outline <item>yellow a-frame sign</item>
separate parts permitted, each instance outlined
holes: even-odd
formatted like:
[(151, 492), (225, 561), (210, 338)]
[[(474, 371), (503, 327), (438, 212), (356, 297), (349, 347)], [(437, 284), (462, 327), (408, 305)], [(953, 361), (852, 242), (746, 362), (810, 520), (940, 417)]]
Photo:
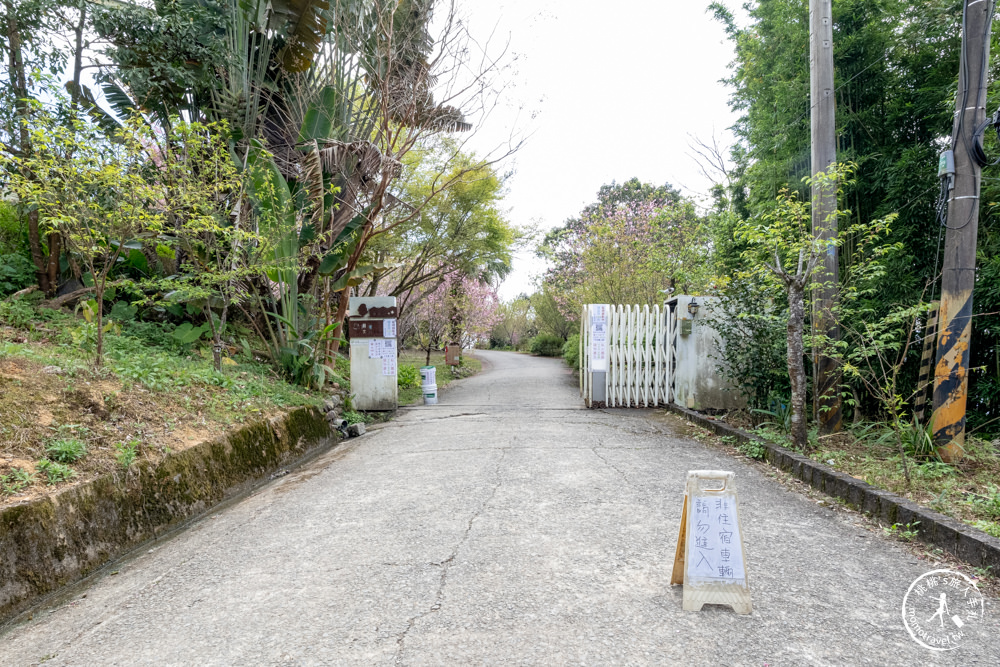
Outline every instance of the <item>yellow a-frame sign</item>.
[(683, 584), (683, 610), (699, 611), (704, 604), (723, 604), (731, 606), (737, 614), (750, 614), (752, 609), (746, 560), (738, 508), (738, 499), (733, 481), (734, 473), (721, 471), (689, 471), (687, 480), (680, 528), (671, 580), (671, 584)]

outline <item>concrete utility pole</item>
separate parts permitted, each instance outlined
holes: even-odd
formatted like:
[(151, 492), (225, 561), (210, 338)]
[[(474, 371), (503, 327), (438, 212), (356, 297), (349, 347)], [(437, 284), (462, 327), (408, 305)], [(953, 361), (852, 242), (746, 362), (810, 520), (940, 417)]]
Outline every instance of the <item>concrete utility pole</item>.
[(981, 168), (971, 154), (976, 127), (985, 119), (986, 82), (993, 0), (966, 0), (955, 119), (952, 138), (955, 171), (954, 186), (950, 192), (943, 262), (937, 352), (934, 377), (933, 412), (934, 441), (942, 458), (947, 462), (959, 461), (964, 454), (965, 426), (975, 271)]
[[(836, 135), (831, 0), (810, 0), (811, 155), (811, 168), (813, 177), (820, 172), (827, 172), (836, 164)], [(814, 416), (822, 435), (841, 431), (842, 415), (839, 387), (840, 372), (836, 360), (814, 352)], [(840, 331), (833, 312), (833, 306), (838, 297), (839, 277), (838, 253), (836, 246), (831, 246), (818, 273), (820, 283), (813, 288), (813, 302), (812, 325), (814, 335), (824, 335), (833, 340), (840, 340)], [(837, 221), (834, 215), (837, 207), (836, 187), (814, 188), (812, 192), (812, 230), (815, 238), (824, 240), (835, 239), (837, 235)]]

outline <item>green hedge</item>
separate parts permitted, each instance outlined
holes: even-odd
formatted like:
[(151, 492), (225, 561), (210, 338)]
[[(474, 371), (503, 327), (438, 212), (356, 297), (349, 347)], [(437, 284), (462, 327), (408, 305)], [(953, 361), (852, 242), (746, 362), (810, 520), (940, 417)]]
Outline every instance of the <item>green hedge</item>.
[(580, 337), (577, 333), (567, 339), (562, 348), (562, 355), (567, 364), (573, 369), (578, 371), (580, 367), (579, 348)]
[(540, 334), (531, 339), (529, 350), (531, 354), (543, 356), (557, 357), (562, 355), (564, 341), (561, 337), (549, 334)]

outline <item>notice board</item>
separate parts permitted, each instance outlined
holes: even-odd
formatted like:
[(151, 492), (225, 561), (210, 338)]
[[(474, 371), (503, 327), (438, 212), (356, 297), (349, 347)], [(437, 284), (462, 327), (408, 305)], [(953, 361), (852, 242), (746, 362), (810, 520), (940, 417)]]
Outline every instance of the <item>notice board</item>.
[(699, 611), (705, 603), (730, 605), (738, 614), (750, 614), (752, 609), (745, 552), (736, 489), (733, 481), (734, 473), (722, 471), (689, 471), (685, 491), (681, 522), (670, 584), (683, 584), (683, 610)]

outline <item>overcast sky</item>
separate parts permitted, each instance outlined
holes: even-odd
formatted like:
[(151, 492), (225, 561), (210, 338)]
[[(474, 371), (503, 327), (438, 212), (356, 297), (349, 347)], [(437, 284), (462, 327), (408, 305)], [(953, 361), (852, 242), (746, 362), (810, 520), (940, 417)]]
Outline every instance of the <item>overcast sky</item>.
[[(727, 105), (729, 90), (719, 81), (726, 76), (734, 54), (721, 25), (706, 11), (708, 0), (682, 1), (620, 0), (602, 4), (565, 0), (460, 0), (460, 13), (467, 17), (472, 35), (484, 42), (495, 29), (494, 48), (509, 38), (510, 52), (517, 58), (505, 105), (496, 111), (471, 142), (485, 151), (509, 134), (512, 125), (528, 129), (532, 134), (508, 167), (514, 167), (507, 198), (512, 222), (521, 225), (536, 221), (544, 230), (558, 225), (594, 200), (600, 185), (635, 177), (654, 184), (669, 182), (687, 195), (702, 199), (710, 186), (690, 156), (691, 135), (708, 140), (714, 134), (728, 145), (735, 116)], [(532, 278), (545, 268), (529, 251), (516, 258), (514, 272), (499, 289), (504, 300), (532, 290)]]

